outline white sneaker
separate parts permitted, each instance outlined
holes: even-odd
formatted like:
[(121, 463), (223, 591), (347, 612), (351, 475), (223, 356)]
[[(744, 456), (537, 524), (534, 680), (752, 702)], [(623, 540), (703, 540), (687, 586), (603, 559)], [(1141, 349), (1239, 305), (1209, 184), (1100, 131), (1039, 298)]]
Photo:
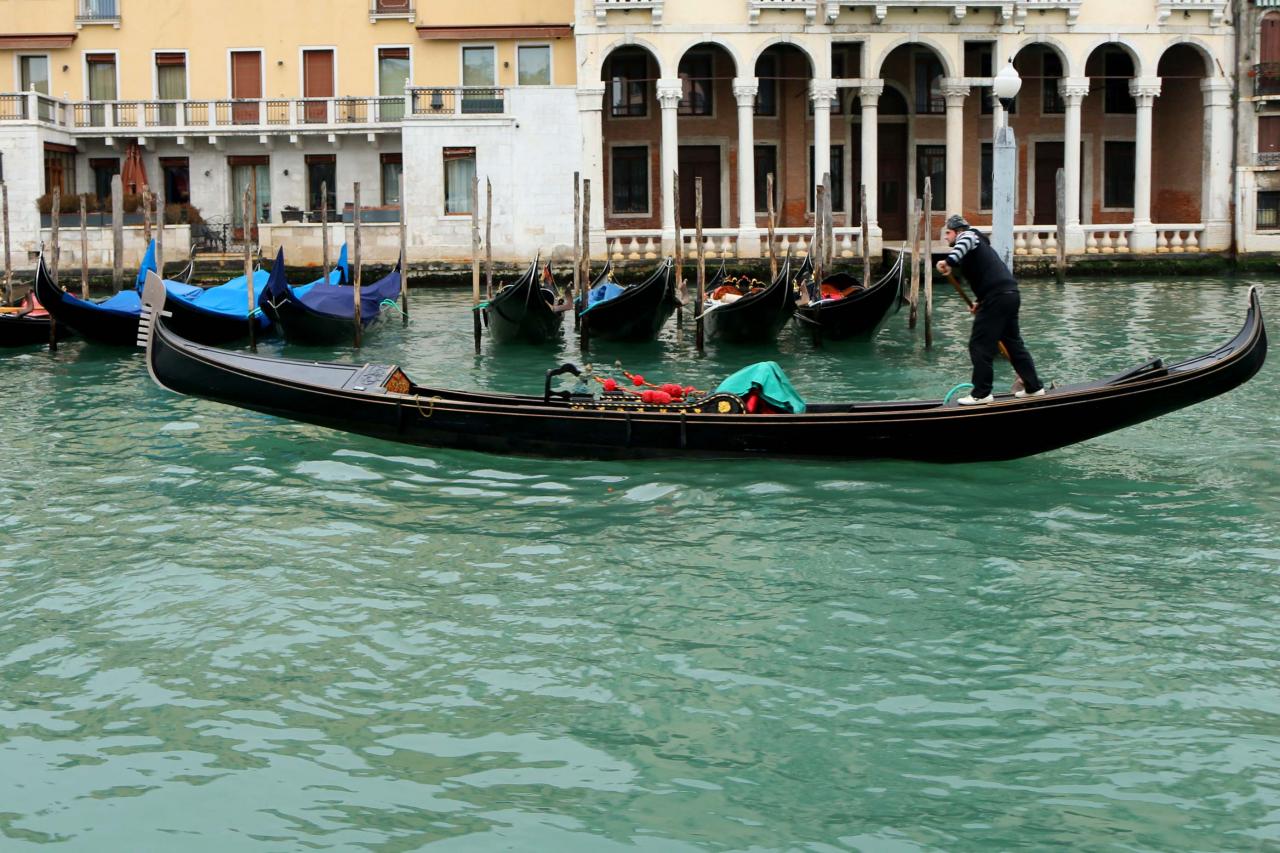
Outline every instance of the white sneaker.
[(984, 397), (976, 398), (971, 395), (967, 395), (958, 399), (957, 402), (959, 406), (968, 406), (986, 404), (993, 401), (993, 396), (990, 394)]
[(1019, 390), (1014, 392), (1014, 398), (1037, 397), (1043, 397), (1046, 393), (1046, 389), (1042, 387), (1042, 388), (1034, 392), (1029, 392), (1025, 390)]

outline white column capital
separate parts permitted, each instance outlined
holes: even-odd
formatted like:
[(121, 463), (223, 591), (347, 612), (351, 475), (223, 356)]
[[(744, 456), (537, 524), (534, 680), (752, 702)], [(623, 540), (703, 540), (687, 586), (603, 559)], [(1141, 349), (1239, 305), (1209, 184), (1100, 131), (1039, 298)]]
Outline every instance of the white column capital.
[(829, 106), (830, 101), (838, 96), (838, 86), (835, 80), (831, 79), (814, 79), (810, 81), (809, 92), (810, 99), (815, 102), (815, 106), (819, 106), (825, 104)]
[(732, 85), (733, 94), (737, 100), (740, 107), (753, 106), (755, 97), (757, 96), (759, 87), (758, 78), (733, 78)]
[(943, 78), (940, 83), (941, 92), (946, 99), (948, 106), (962, 106), (965, 98), (969, 96), (971, 90), (969, 85), (964, 78)]
[(1057, 87), (1066, 107), (1080, 106), (1084, 99), (1090, 92), (1090, 77), (1063, 77), (1059, 81)]
[(875, 80), (864, 80), (862, 84), (858, 89), (859, 93), (864, 109), (870, 106), (874, 108), (876, 103), (883, 93), (885, 86), (884, 79), (879, 79)]
[(1232, 90), (1232, 86), (1225, 78), (1215, 77), (1209, 77), (1201, 80), (1200, 86), (1206, 107), (1223, 107), (1230, 106), (1230, 97)]
[(603, 107), (603, 99), (607, 89), (606, 84), (602, 83), (596, 85), (579, 85), (576, 91), (579, 111), (601, 111)]
[(656, 80), (656, 96), (662, 109), (675, 110), (683, 96), (683, 83), (679, 78), (673, 79), (665, 78)]
[(1149, 108), (1153, 106), (1155, 98), (1161, 94), (1161, 79), (1157, 77), (1143, 77), (1130, 80), (1129, 91), (1132, 97), (1137, 101), (1140, 108)]

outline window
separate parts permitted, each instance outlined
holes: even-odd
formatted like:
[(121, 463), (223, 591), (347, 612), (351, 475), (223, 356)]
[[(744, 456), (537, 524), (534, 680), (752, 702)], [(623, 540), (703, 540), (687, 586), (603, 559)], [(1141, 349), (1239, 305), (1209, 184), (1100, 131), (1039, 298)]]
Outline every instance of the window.
[(1256, 230), (1271, 230), (1280, 229), (1280, 192), (1274, 191), (1262, 191), (1257, 194), (1256, 223)]
[(474, 202), (472, 191), (473, 180), (476, 173), (476, 148), (444, 148), (444, 167), (445, 215), (471, 214)]
[(462, 51), (463, 77), (463, 86), (473, 87), (494, 87), (496, 83), (496, 69), (495, 48), (490, 46), (463, 46)]
[(774, 188), (773, 199), (775, 213), (779, 212), (778, 200), (780, 179), (777, 166), (777, 146), (770, 144), (754, 145), (754, 169), (755, 211), (767, 213), (768, 208), (767, 185), (768, 176), (772, 173), (774, 180)]
[(382, 153), (381, 157), (382, 201), (383, 206), (397, 206), (401, 203), (400, 192), (400, 179), (402, 172), (402, 153)]
[(166, 204), (190, 204), (190, 196), (189, 160), (185, 157), (160, 157), (160, 163), (164, 185)]
[[(181, 101), (187, 99), (186, 53), (178, 52), (155, 53), (156, 93), (160, 101)], [(165, 126), (175, 126), (177, 122), (177, 111), (178, 107), (176, 103), (161, 103), (158, 107), (158, 123)]]
[(1104, 145), (1104, 193), (1103, 206), (1107, 208), (1132, 208), (1134, 200), (1135, 160), (1135, 143), (1131, 141), (1107, 141)]
[(610, 57), (610, 69), (608, 75), (610, 83), (611, 116), (616, 117), (642, 117), (647, 115), (647, 94), (646, 81), (648, 65), (647, 56), (640, 52), (620, 52)]
[(1129, 91), (1129, 82), (1133, 75), (1133, 65), (1128, 55), (1118, 50), (1104, 54), (1104, 73), (1105, 79), (1104, 102), (1104, 111), (1108, 114), (1132, 114), (1136, 112), (1136, 103)]
[(21, 91), (35, 91), (46, 95), (50, 94), (49, 71), (49, 65), (48, 56), (23, 56), (19, 57), (21, 85)]
[(550, 85), (552, 81), (551, 76), (551, 49), (549, 45), (522, 45), (517, 47), (517, 81), (519, 85)]
[[(87, 67), (89, 101), (113, 101), (117, 98), (116, 75), (116, 62), (114, 54), (86, 54), (85, 60)], [(103, 105), (90, 105), (89, 110), (91, 126), (102, 126), (106, 124), (107, 107)]]
[[(844, 212), (844, 204), (843, 153), (844, 145), (832, 145), (830, 151), (831, 206), (832, 212)], [(814, 210), (816, 191), (815, 185), (821, 176), (814, 176), (815, 164), (815, 150), (813, 146), (809, 146), (809, 211)]]
[(336, 209), (336, 155), (306, 155), (305, 159), (308, 191), (307, 202), (309, 211), (316, 212), (322, 210), (322, 201), (327, 205), (327, 210), (331, 215)]
[(111, 197), (112, 178), (120, 173), (121, 169), (119, 158), (90, 158), (89, 163), (93, 176), (94, 194), (100, 204), (109, 206)]
[(938, 114), (945, 113), (945, 100), (941, 90), (941, 82), (943, 71), (941, 63), (933, 54), (918, 54), (915, 58), (915, 113), (920, 114)]
[(947, 208), (946, 197), (946, 145), (916, 145), (916, 192), (918, 198), (923, 199), (925, 178), (930, 178), (932, 197), (931, 210), (946, 212)]
[(404, 117), (404, 93), (410, 73), (410, 50), (406, 47), (395, 48), (379, 48), (378, 53), (378, 90), (380, 98), (378, 109), (378, 121), (398, 121)]
[(684, 116), (710, 116), (713, 112), (713, 64), (712, 55), (705, 53), (692, 53), (685, 56), (680, 63), (679, 75), (682, 83), (682, 96), (678, 108), (678, 114)]
[(982, 143), (980, 159), (980, 201), (979, 206), (981, 210), (991, 210), (993, 206), (993, 143)]
[(75, 170), (76, 163), (74, 147), (53, 143), (44, 143), (45, 192), (50, 195), (56, 186), (63, 197), (68, 197), (75, 194), (76, 179)]
[(1042, 62), (1042, 113), (1048, 115), (1065, 113), (1065, 105), (1059, 87), (1062, 71), (1061, 61), (1057, 55), (1046, 50), (1041, 54)]
[(233, 227), (242, 233), (244, 222), (243, 212), (245, 191), (256, 183), (256, 222), (271, 222), (270, 200), (269, 158), (265, 156), (230, 156), (227, 161), (231, 171), (231, 206)]
[(1280, 115), (1258, 116), (1258, 138), (1256, 151), (1260, 155), (1259, 162), (1269, 162), (1273, 163), (1280, 159)]
[(611, 148), (611, 182), (612, 214), (647, 214), (649, 210), (649, 158), (648, 149), (643, 146), (627, 146)]
[(777, 56), (770, 55), (761, 57), (758, 61), (756, 67), (758, 82), (758, 90), (753, 113), (758, 116), (775, 116), (777, 112)]

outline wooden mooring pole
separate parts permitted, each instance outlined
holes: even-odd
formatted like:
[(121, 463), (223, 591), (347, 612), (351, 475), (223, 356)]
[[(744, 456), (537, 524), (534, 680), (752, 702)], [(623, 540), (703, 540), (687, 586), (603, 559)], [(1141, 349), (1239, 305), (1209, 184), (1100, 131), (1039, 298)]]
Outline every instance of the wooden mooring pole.
[(327, 182), (322, 180), (321, 189), (321, 215), (322, 231), (321, 235), (322, 247), (322, 259), (323, 281), (328, 285), (330, 276), (329, 257), (329, 232), (327, 190)]
[(697, 257), (697, 292), (695, 306), (697, 320), (695, 338), (696, 347), (699, 352), (703, 352), (705, 341), (705, 255), (705, 247), (703, 239), (703, 213), (702, 178), (698, 176), (695, 180), (695, 237)]
[[(55, 287), (60, 287), (59, 274), (60, 246), (59, 238), (61, 193), (59, 185), (54, 185), (51, 214), (51, 274)], [(49, 349), (52, 353), (57, 351), (56, 326), (56, 318), (50, 316)]]
[[(584, 310), (587, 306), (586, 294), (590, 286), (591, 273), (590, 236), (591, 184), (590, 179), (583, 179), (583, 201), (581, 226), (582, 258), (581, 280), (583, 291), (582, 305)], [(584, 353), (589, 351), (590, 341), (590, 315), (583, 315), (579, 331), (581, 349)]]
[(156, 218), (156, 257), (157, 273), (163, 282), (165, 275), (164, 235), (166, 208), (166, 196), (163, 180), (158, 191), (152, 195), (155, 202)]
[(243, 229), (243, 264), (246, 283), (247, 317), (248, 332), (251, 352), (256, 352), (256, 327), (254, 314), (256, 307), (254, 300), (253, 272), (251, 242), (251, 223), (256, 202), (252, 186), (246, 188), (242, 201)]
[(111, 185), (112, 223), (113, 244), (112, 248), (113, 280), (113, 292), (121, 292), (123, 279), (123, 255), (124, 251), (123, 232), (123, 186), (120, 174), (112, 176)]
[(143, 219), (143, 227), (144, 249), (149, 248), (153, 236), (152, 225), (152, 212), (150, 203), (151, 197), (148, 187), (144, 184), (140, 194), (140, 201), (142, 209)]
[(1061, 286), (1065, 284), (1066, 257), (1066, 197), (1065, 174), (1064, 169), (1058, 168), (1055, 178), (1056, 206), (1056, 252), (1055, 275), (1057, 284)]
[(932, 252), (933, 223), (932, 210), (932, 195), (931, 178), (926, 176), (924, 186), (924, 199), (923, 204), (925, 225), (923, 263), (925, 307), (925, 342), (926, 348), (931, 348), (933, 340), (932, 335), (932, 275), (933, 271)]
[[(675, 282), (676, 289), (681, 301), (677, 308), (677, 333), (680, 333), (683, 321), (683, 300), (688, 291), (684, 281), (684, 255), (683, 236), (680, 218), (680, 202), (679, 179), (678, 171), (673, 171), (673, 208), (675, 212), (674, 223), (674, 240), (673, 251)], [(694, 305), (695, 317), (701, 310), (701, 305)]]
[(774, 174), (769, 172), (766, 179), (766, 201), (768, 217), (768, 252), (770, 267), (770, 282), (776, 279), (777, 275), (776, 215), (774, 203)]
[(573, 270), (571, 300), (578, 302), (573, 311), (575, 332), (580, 328), (580, 311), (586, 308), (585, 299), (581, 299), (581, 265), (580, 223), (581, 219), (581, 179), (580, 172), (575, 171), (573, 177), (574, 188), (573, 199)]
[(911, 212), (908, 230), (908, 238), (911, 254), (911, 262), (909, 300), (908, 329), (915, 329), (918, 318), (918, 306), (921, 275), (921, 242), (920, 223), (921, 203), (919, 199), (913, 199), (911, 206)]
[(478, 174), (473, 174), (471, 191), (472, 221), (471, 226), (472, 236), (473, 334), (475, 353), (479, 354), (481, 350), (481, 339), (480, 256), (480, 234), (478, 218), (479, 214), (478, 194), (479, 186)]
[(491, 180), (486, 176), (485, 237), (484, 241), (485, 253), (485, 267), (486, 299), (491, 300), (494, 294), (493, 281), (492, 236), (492, 189)]
[(825, 239), (825, 227), (824, 223), (826, 195), (827, 188), (822, 182), (815, 187), (814, 222), (814, 233), (810, 244), (809, 251), (813, 266), (815, 282), (820, 284), (824, 278), (825, 272), (825, 253), (822, 245)]
[(80, 249), (81, 271), (81, 298), (85, 300), (89, 299), (89, 269), (87, 227), (87, 195), (80, 194)]
[(402, 320), (402, 327), (407, 326), (409, 319), (408, 274), (407, 243), (407, 205), (405, 193), (405, 181), (403, 169), (398, 177), (398, 186), (400, 206), (399, 249), (401, 283), (400, 292)]
[(862, 260), (862, 276), (864, 289), (869, 288), (871, 284), (869, 229), (866, 202), (866, 184), (860, 184), (860, 244)]
[(362, 345), (362, 295), (361, 220), (360, 182), (353, 182), (353, 247), (354, 267), (353, 300), (354, 345), (358, 350)]
[(10, 236), (8, 194), (7, 183), (0, 182), (0, 226), (3, 232), (4, 274), (5, 300), (6, 304), (12, 304), (13, 300), (12, 285), (12, 264), (10, 254)]

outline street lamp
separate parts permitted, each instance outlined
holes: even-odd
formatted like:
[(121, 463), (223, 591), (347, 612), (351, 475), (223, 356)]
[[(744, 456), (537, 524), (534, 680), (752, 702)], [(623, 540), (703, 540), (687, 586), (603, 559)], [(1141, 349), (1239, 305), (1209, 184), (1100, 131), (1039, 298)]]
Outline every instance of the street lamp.
[(1020, 77), (1011, 61), (994, 77), (992, 89), (995, 96), (1002, 104), (1003, 121), (996, 130), (994, 145), (992, 187), (993, 197), (992, 246), (1005, 264), (1012, 272), (1013, 264), (1013, 220), (1017, 155), (1014, 133), (1009, 125), (1008, 116), (1022, 84)]

